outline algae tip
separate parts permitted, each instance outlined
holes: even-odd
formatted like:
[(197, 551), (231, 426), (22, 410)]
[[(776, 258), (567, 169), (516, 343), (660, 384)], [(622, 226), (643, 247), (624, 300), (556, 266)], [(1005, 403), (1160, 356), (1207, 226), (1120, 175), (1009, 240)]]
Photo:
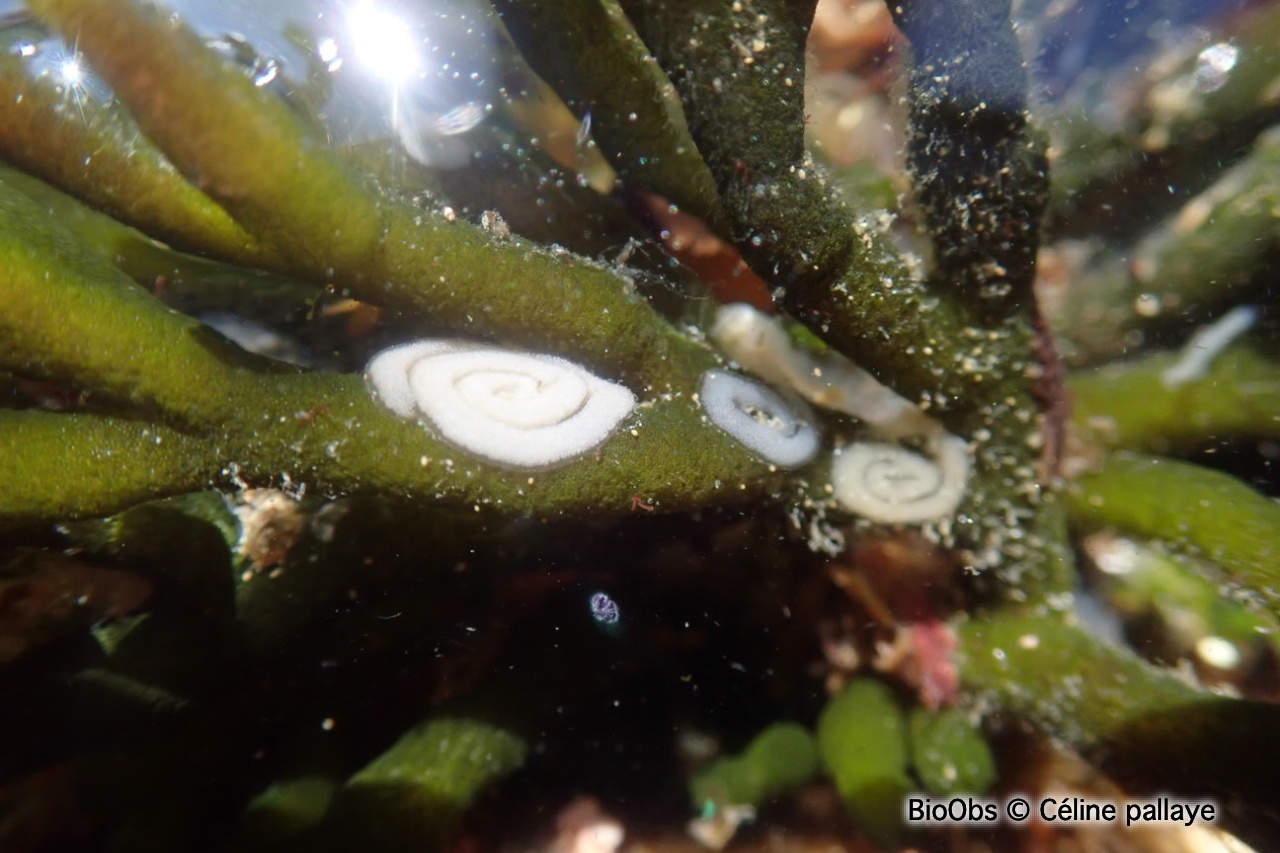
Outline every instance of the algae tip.
[(1162, 384), (1169, 389), (1203, 378), (1208, 372), (1213, 360), (1256, 323), (1259, 317), (1257, 306), (1243, 305), (1233, 309), (1212, 323), (1197, 330), (1184, 346), (1177, 360), (1161, 374)]

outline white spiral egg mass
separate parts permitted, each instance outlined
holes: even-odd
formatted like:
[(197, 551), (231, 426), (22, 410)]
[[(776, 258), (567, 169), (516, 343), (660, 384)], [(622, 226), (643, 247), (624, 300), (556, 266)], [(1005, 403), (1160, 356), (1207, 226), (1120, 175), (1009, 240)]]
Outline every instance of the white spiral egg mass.
[(794, 408), (777, 393), (767, 387), (736, 374), (720, 370), (709, 370), (703, 376), (700, 391), (700, 402), (713, 423), (742, 444), (776, 466), (783, 468), (799, 467), (813, 459), (819, 449), (820, 437), (817, 430), (804, 414)]
[(556, 356), (508, 350), (461, 341), (436, 340), (400, 345), (378, 354), (370, 361), (365, 374), (378, 399), (399, 416), (423, 418), (444, 440), (469, 453), (501, 465), (518, 468), (542, 468), (573, 459), (602, 444), (634, 408), (637, 400), (628, 388), (596, 376), (580, 366)]
[(934, 443), (935, 460), (899, 445), (873, 442), (857, 442), (841, 449), (834, 454), (831, 472), (831, 482), (836, 500), (848, 510), (878, 523), (893, 524), (921, 523), (941, 519), (954, 513), (962, 500), (969, 471), (968, 451), (964, 441), (946, 434)]

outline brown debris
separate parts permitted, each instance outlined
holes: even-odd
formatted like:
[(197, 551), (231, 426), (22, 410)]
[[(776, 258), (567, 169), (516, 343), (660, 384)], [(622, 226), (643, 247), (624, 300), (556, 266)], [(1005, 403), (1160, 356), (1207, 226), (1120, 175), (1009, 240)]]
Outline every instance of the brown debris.
[(137, 610), (150, 599), (152, 587), (146, 580), (128, 572), (95, 567), (78, 559), (56, 552), (32, 550), (23, 553), (0, 569), (0, 664), (10, 663), (33, 648), (101, 622), (117, 618)]
[(776, 312), (768, 286), (748, 267), (736, 249), (720, 239), (699, 218), (673, 208), (668, 201), (656, 195), (639, 193), (637, 199), (642, 215), (652, 221), (667, 251), (697, 275), (706, 285), (712, 296), (721, 303), (744, 302), (763, 312), (772, 313)]
[(249, 489), (239, 493), (240, 504), (233, 509), (240, 522), (242, 529), (238, 550), (251, 564), (255, 572), (259, 572), (283, 564), (292, 549), (306, 530), (307, 518), (298, 501), (277, 489)]
[(810, 33), (809, 48), (812, 53), (815, 72), (846, 70), (866, 74), (875, 72), (883, 66), (896, 45), (902, 42), (894, 26), (887, 5), (879, 0), (822, 0), (817, 5)]
[(827, 687), (837, 691), (852, 673), (869, 668), (892, 676), (915, 690), (922, 704), (931, 710), (954, 704), (959, 696), (959, 677), (955, 657), (957, 639), (946, 619), (959, 608), (958, 568), (946, 552), (915, 534), (904, 533), (867, 538), (854, 545), (845, 559), (827, 565), (828, 578), (850, 598), (845, 612), (820, 627), (820, 640), (829, 670)]

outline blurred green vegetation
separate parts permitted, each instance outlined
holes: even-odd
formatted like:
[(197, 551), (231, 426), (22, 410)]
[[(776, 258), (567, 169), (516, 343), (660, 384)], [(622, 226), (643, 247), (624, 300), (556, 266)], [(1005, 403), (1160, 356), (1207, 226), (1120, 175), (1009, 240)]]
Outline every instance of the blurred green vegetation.
[[(1274, 102), (1254, 97), (1280, 61), (1260, 48), (1280, 14), (1261, 8), (1231, 81), (1175, 115), (1137, 107), (1120, 133), (1046, 109), (1039, 131), (1006, 3), (910, 1), (891, 9), (908, 40), (909, 165), (915, 195), (895, 224), (850, 200), (892, 201), (885, 181), (836, 163), (831, 178), (806, 149), (805, 56), (812, 2), (504, 2), (483, 6), (511, 80), (476, 144), (477, 162), (453, 172), (407, 161), (403, 152), (330, 146), (306, 92), (287, 99), (255, 83), (162, 10), (128, 0), (31, 0), (37, 24), (75, 44), (116, 97), (67, 109), (66, 92), (4, 55), (0, 63), (0, 610), (0, 845), (20, 850), (426, 850), (536, 836), (571, 792), (651, 797), (673, 812), (725, 807), (774, 808), (796, 789), (834, 788), (852, 825), (881, 846), (906, 840), (899, 802), (909, 790), (979, 795), (1029, 771), (1000, 749), (1010, 725), (1027, 726), (1084, 755), (1135, 796), (1158, 790), (1219, 799), (1225, 826), (1264, 847), (1280, 837), (1269, 788), (1279, 722), (1267, 652), (1221, 696), (1108, 639), (1084, 614), (1075, 547), (1095, 536), (1129, 536), (1162, 566), (1108, 591), (1122, 629), (1140, 612), (1189, 613), (1239, 651), (1275, 625), (1280, 524), (1271, 465), (1280, 417), (1275, 349), (1256, 328), (1179, 384), (1164, 380), (1188, 328), (1251, 301), (1263, 334), (1275, 328), (1262, 278), (1279, 243)], [(713, 308), (702, 283), (652, 236), (662, 203), (699, 217), (719, 251), (739, 254), (814, 341), (852, 359), (969, 442), (973, 473), (956, 514), (909, 531), (847, 516), (829, 494), (831, 450), (865, 433), (847, 419), (819, 412), (825, 450), (808, 467), (782, 472), (711, 424), (697, 400), (701, 375), (728, 361), (706, 341)], [(629, 388), (641, 403), (595, 452), (550, 470), (515, 471), (471, 455), (377, 402), (357, 370), (382, 346), (428, 335), (561, 355)], [(1201, 161), (1206, 128), (1240, 148), (1154, 226), (1128, 231), (1069, 271), (1065, 294), (1032, 291), (1043, 209), (1054, 241), (1120, 186)], [(538, 122), (559, 110), (588, 135), (612, 192), (596, 192), (536, 141)], [(247, 351), (196, 317), (214, 311), (266, 326), (305, 366)], [(715, 732), (724, 754), (678, 754), (675, 730)], [(1169, 154), (1158, 168), (1136, 152), (1156, 135)], [(608, 625), (591, 602), (607, 592), (621, 615)], [(1068, 371), (1055, 353), (1055, 334), (1084, 367)], [(841, 172), (858, 175), (876, 194), (839, 187)], [(1063, 177), (1050, 195), (1045, 162)]]

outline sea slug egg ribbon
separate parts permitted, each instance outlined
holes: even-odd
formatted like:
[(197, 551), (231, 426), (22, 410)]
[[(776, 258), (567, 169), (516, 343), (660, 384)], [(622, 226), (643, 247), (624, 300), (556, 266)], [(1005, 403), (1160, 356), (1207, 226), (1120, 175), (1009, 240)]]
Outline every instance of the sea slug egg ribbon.
[(877, 429), (883, 436), (896, 438), (929, 434), (934, 430), (929, 420), (917, 406), (882, 384), (868, 372), (843, 356), (833, 352), (816, 355), (801, 349), (794, 343), (779, 320), (744, 304), (731, 304), (720, 307), (710, 334), (725, 352), (744, 369), (779, 387), (791, 389), (816, 406), (852, 415)]
[(377, 354), (366, 368), (366, 377), (377, 398), (393, 412), (405, 418), (420, 416), (446, 441), (464, 451), (500, 465), (524, 469), (550, 467), (587, 453), (605, 441), (634, 409), (637, 400), (628, 388), (601, 378), (574, 363), (555, 356), (503, 349), (457, 340), (429, 340), (398, 346)]
[(720, 370), (709, 370), (703, 376), (700, 391), (701, 404), (713, 423), (769, 462), (782, 468), (797, 468), (813, 459), (819, 448), (819, 433), (805, 413), (798, 412), (778, 394), (767, 387), (736, 374)]
[(885, 524), (908, 524), (935, 521), (954, 514), (964, 497), (970, 466), (967, 445), (961, 438), (944, 433), (930, 442), (934, 458), (926, 457), (899, 445), (873, 442), (857, 442), (838, 450), (833, 457), (831, 476), (834, 497), (846, 509), (872, 521)]

